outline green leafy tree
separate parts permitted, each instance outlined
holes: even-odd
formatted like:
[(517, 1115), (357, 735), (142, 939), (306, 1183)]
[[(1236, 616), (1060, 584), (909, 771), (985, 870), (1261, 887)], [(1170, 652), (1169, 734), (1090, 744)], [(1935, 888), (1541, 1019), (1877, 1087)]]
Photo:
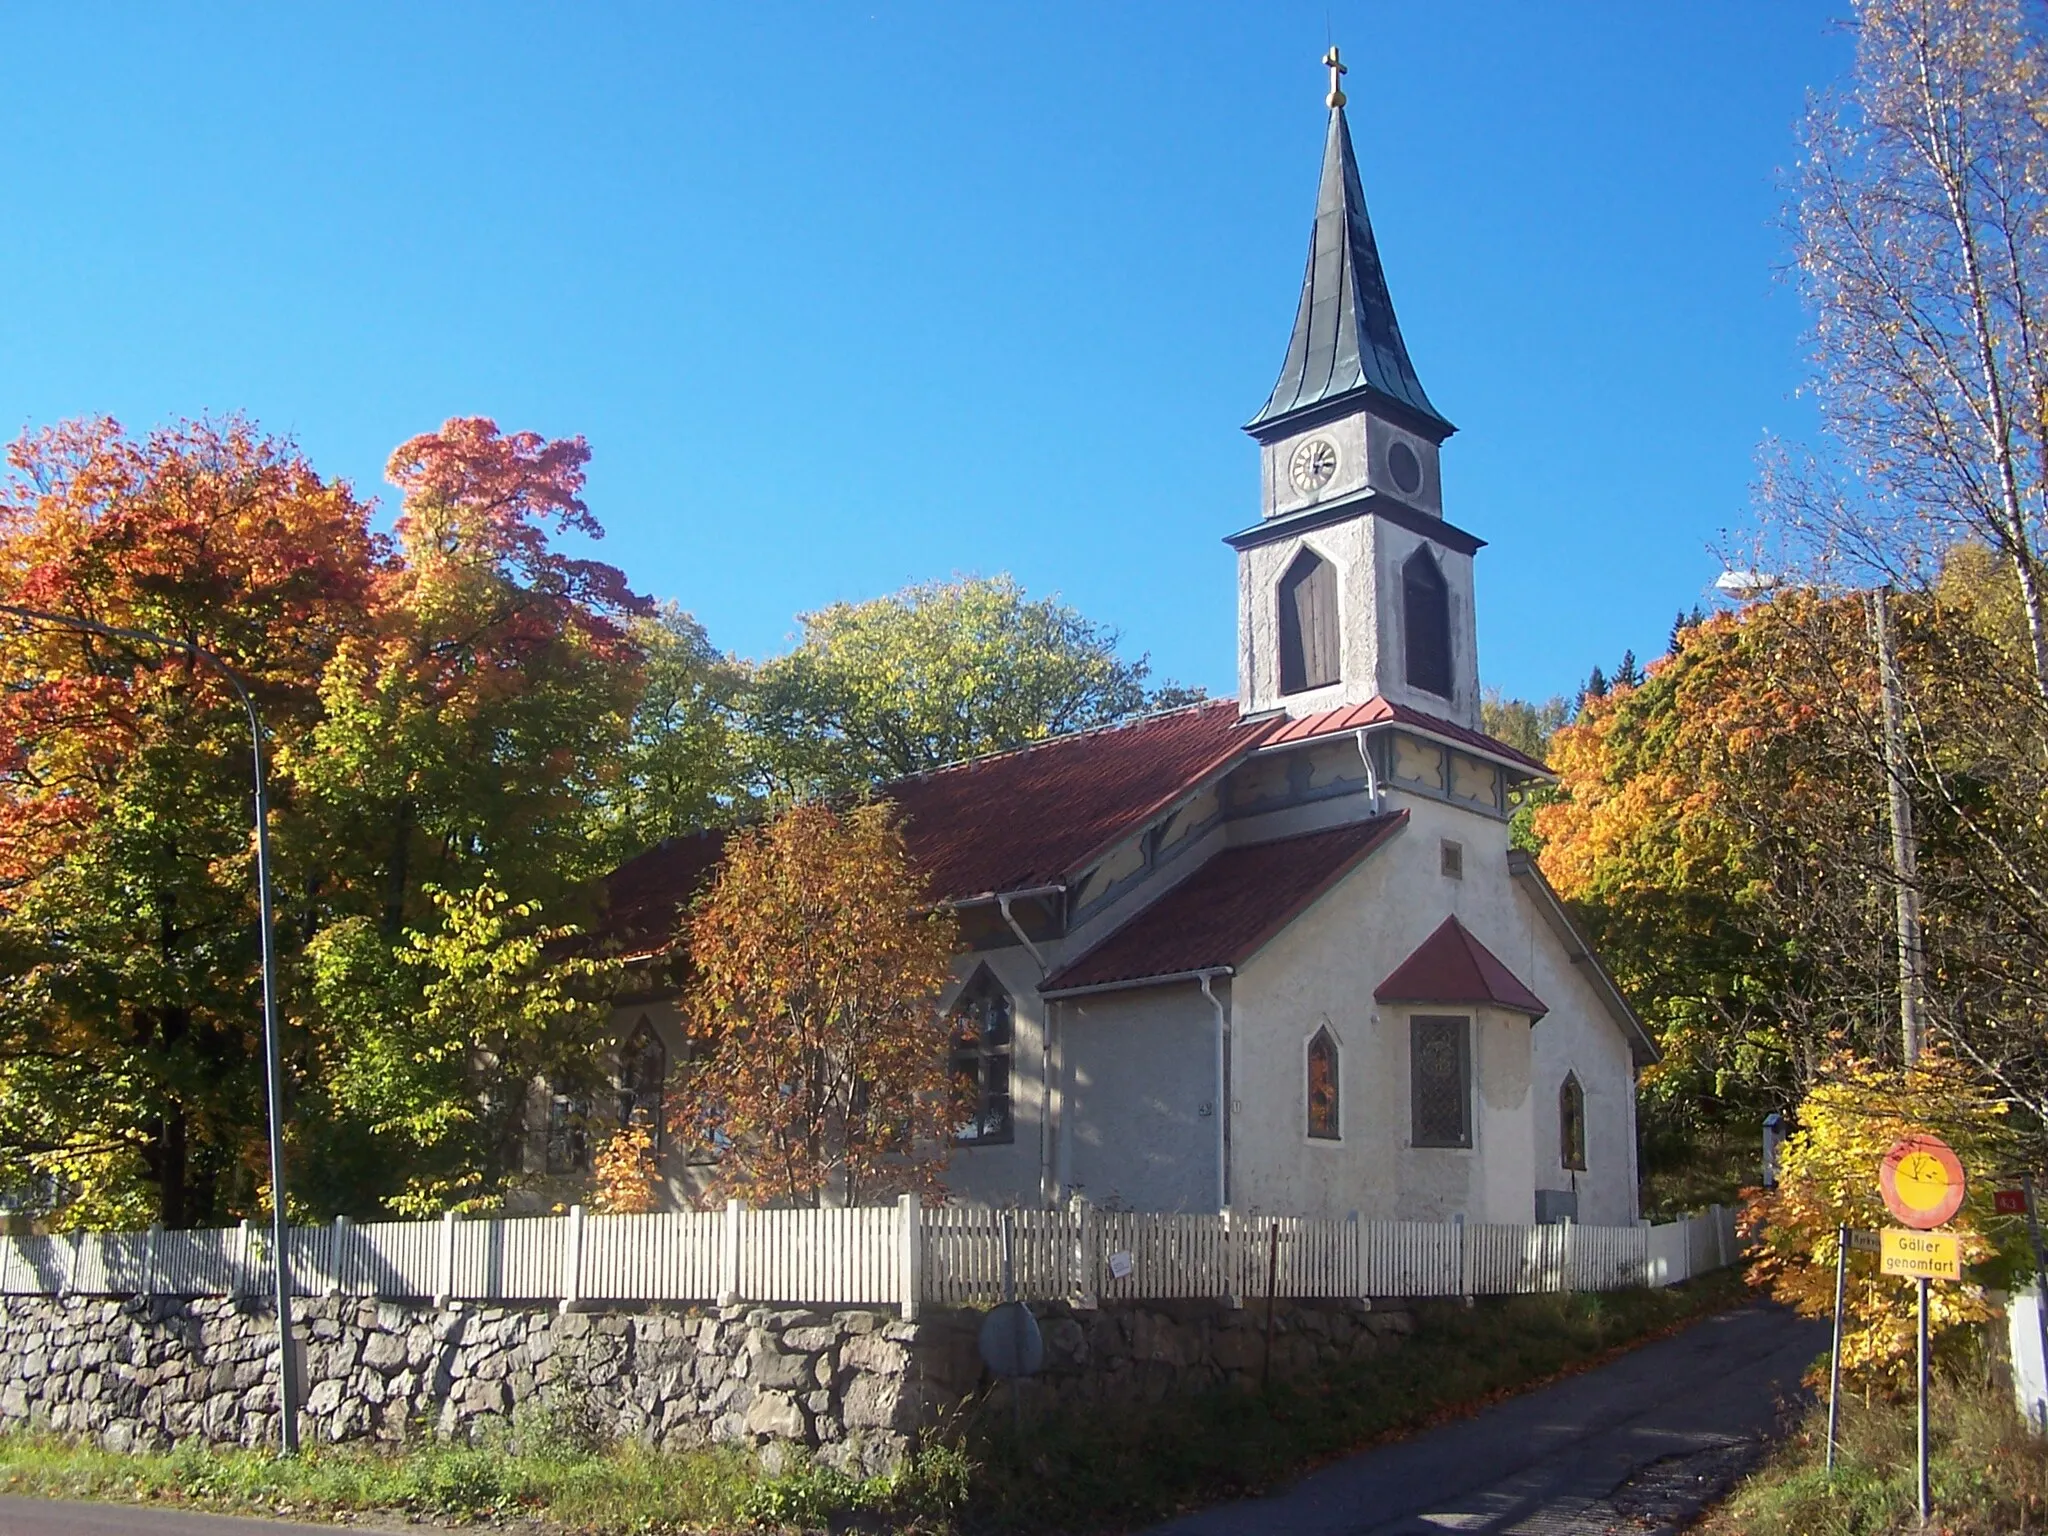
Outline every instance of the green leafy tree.
[(1116, 631), (1086, 619), (1056, 598), (1030, 599), (1011, 577), (1001, 576), (922, 584), (861, 604), (839, 604), (801, 617), (803, 633), (797, 649), (760, 667), (745, 706), (759, 770), (770, 789), (785, 793), (836, 792), (919, 772), (968, 757), (1122, 719), (1153, 707), (1199, 696), (1183, 688), (1148, 691), (1149, 663), (1119, 658)]
[(745, 665), (714, 650), (702, 625), (677, 605), (668, 602), (633, 622), (631, 634), (644, 656), (641, 687), (632, 712), (622, 771), (606, 808), (619, 859), (629, 857), (668, 838), (732, 819), (751, 805), (749, 745), (737, 708), (749, 676)]

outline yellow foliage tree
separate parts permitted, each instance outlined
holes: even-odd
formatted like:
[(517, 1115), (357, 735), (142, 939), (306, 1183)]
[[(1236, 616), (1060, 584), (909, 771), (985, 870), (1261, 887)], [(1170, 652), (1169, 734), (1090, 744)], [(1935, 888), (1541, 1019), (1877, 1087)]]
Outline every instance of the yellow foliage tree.
[(598, 1210), (608, 1214), (635, 1214), (655, 1211), (660, 1203), (652, 1131), (646, 1123), (637, 1120), (613, 1133), (596, 1152), (593, 1159), (594, 1185), (592, 1199)]
[[(1777, 1189), (1753, 1194), (1743, 1217), (1755, 1247), (1749, 1269), (1752, 1280), (1807, 1316), (1831, 1316), (1839, 1228), (1874, 1229), (1897, 1225), (1883, 1204), (1878, 1168), (1889, 1147), (1908, 1133), (1934, 1131), (1955, 1149), (1970, 1180), (1970, 1197), (1946, 1229), (1960, 1237), (1965, 1266), (1986, 1266), (2019, 1237), (2012, 1221), (1991, 1215), (1991, 1187), (1999, 1170), (2010, 1165), (2017, 1140), (2001, 1105), (1953, 1061), (1932, 1052), (1904, 1073), (1850, 1055), (1832, 1059), (1799, 1107), (1798, 1129), (1781, 1148)], [(1844, 1299), (1843, 1363), (1845, 1371), (1897, 1384), (1910, 1369), (1916, 1346), (1915, 1290), (1911, 1280), (1880, 1274), (1876, 1257), (1851, 1253)], [(1930, 1332), (1937, 1338), (1987, 1321), (1992, 1313), (1982, 1283), (1935, 1284), (1930, 1299)]]

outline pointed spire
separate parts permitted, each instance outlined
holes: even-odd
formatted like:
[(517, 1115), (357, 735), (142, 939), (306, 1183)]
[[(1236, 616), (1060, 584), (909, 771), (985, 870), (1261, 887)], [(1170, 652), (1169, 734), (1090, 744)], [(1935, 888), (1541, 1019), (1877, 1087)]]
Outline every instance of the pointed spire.
[(1428, 401), (1402, 339), (1369, 220), (1338, 81), (1345, 70), (1333, 48), (1324, 62), (1331, 72), (1330, 115), (1314, 233), (1293, 333), (1280, 377), (1267, 403), (1246, 428), (1264, 441), (1299, 413), (1353, 399), (1386, 407), (1388, 415), (1439, 442), (1456, 430)]

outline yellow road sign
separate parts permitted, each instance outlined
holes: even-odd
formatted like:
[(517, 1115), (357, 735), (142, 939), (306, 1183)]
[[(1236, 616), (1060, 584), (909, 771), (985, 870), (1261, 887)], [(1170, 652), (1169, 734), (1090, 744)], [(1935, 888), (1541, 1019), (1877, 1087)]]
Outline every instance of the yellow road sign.
[(1954, 1234), (1887, 1228), (1881, 1234), (1881, 1269), (1883, 1273), (1930, 1279), (1957, 1280), (1961, 1278), (1960, 1242)]

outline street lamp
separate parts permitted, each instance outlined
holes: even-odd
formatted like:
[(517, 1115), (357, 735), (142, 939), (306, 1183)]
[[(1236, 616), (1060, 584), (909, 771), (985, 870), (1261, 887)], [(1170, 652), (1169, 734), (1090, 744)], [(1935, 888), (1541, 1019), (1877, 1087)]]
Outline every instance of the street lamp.
[(272, 1246), (279, 1349), (280, 1450), (288, 1455), (298, 1451), (297, 1394), (293, 1368), (291, 1293), (282, 1132), (282, 1073), (273, 928), (262, 723), (241, 677), (218, 656), (202, 646), (146, 630), (110, 626), (76, 617), (0, 602), (0, 613), (48, 626), (115, 639), (138, 641), (185, 653), (213, 667), (230, 684), (245, 710), (251, 735), (266, 1072), (269, 1152), (273, 1209)]
[[(1867, 589), (1872, 636), (1878, 659), (1882, 727), (1881, 731), (1896, 894), (1896, 931), (1900, 992), (1900, 1019), (1905, 1065), (1916, 1064), (1922, 1045), (1921, 992), (1923, 963), (1918, 894), (1917, 847), (1906, 777), (1906, 758), (1903, 741), (1903, 691), (1891, 614), (1892, 590), (1887, 583)], [(1785, 585), (1778, 573), (1725, 569), (1714, 581), (1715, 590), (1738, 601), (1748, 601)], [(1849, 590), (1815, 585), (1814, 590), (1838, 592)]]

